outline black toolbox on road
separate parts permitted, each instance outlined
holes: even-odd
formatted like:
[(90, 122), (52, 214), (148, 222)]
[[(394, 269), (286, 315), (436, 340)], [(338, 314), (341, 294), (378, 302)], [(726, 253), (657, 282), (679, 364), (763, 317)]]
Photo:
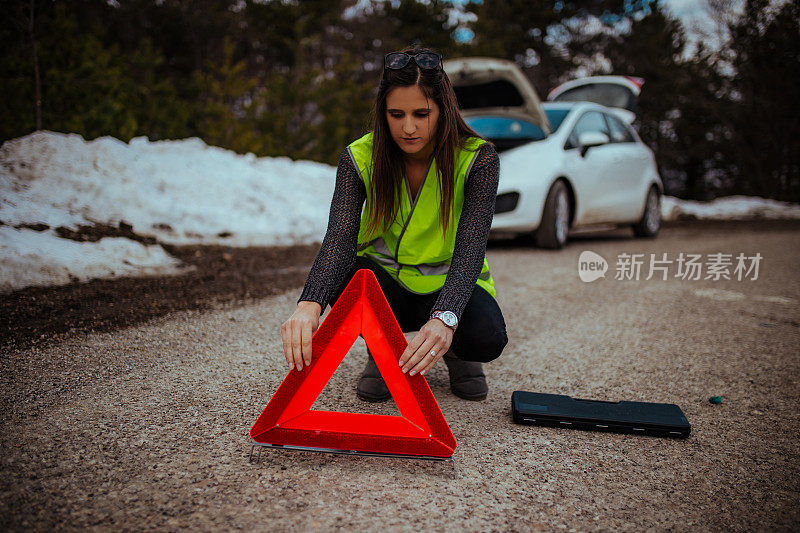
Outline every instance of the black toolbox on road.
[(515, 390), (512, 394), (512, 415), (515, 423), (601, 431), (607, 431), (640, 434), (664, 437), (685, 438), (690, 435), (691, 426), (679, 406), (673, 404), (623, 401), (615, 402), (596, 400), (577, 399), (564, 395), (537, 393)]

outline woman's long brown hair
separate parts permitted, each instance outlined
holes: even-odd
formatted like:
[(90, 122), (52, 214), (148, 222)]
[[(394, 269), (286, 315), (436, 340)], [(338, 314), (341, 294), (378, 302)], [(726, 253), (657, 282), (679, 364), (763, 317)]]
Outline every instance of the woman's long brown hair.
[[(439, 217), (446, 236), (453, 207), (455, 192), (455, 148), (463, 148), (467, 137), (481, 137), (465, 123), (459, 112), (457, 100), (451, 82), (442, 69), (420, 69), (412, 59), (406, 67), (396, 70), (384, 69), (372, 113), (373, 132), (372, 177), (372, 187), (368, 192), (371, 206), (368, 216), (368, 234), (372, 234), (380, 228), (384, 231), (388, 229), (397, 214), (403, 179), (404, 163), (404, 153), (392, 138), (386, 118), (386, 97), (393, 88), (417, 85), (426, 97), (437, 103), (440, 112), (435, 131), (433, 156), (436, 162), (441, 199)], [(412, 47), (402, 50), (413, 55), (431, 49)]]

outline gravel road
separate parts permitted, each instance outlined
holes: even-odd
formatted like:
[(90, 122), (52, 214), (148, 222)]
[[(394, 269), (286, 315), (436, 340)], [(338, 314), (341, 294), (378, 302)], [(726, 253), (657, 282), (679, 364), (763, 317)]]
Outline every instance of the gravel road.
[[(459, 443), (452, 461), (439, 462), (267, 450), (260, 464), (248, 464), (249, 429), (285, 375), (279, 327), (295, 306), (298, 288), (242, 306), (220, 305), (210, 310), (177, 312), (117, 331), (75, 334), (50, 345), (8, 349), (2, 356), (0, 387), (3, 403), (0, 466), (0, 530), (131, 530), (228, 529), (298, 531), (339, 529), (468, 531), (543, 530), (796, 530), (800, 522), (800, 386), (800, 277), (800, 229), (687, 225), (664, 229), (657, 240), (635, 240), (625, 231), (575, 237), (563, 251), (549, 252), (514, 242), (492, 246), (488, 254), (511, 339), (502, 357), (485, 367), (491, 391), (483, 402), (466, 402), (449, 393), (445, 365), (437, 365), (427, 379)], [(510, 394), (518, 389), (600, 399), (668, 402), (680, 405), (694, 427), (690, 439), (680, 440), (513, 425), (510, 416)], [(644, 280), (614, 280), (614, 264), (621, 253), (667, 254), (673, 260), (681, 253), (762, 255), (758, 280)], [(315, 408), (396, 414), (394, 404), (363, 404), (353, 390), (367, 352), (359, 339), (316, 403)], [(583, 250), (595, 251), (611, 263), (606, 278), (585, 284), (577, 276), (578, 257)], [(708, 403), (711, 395), (723, 397), (720, 405)]]

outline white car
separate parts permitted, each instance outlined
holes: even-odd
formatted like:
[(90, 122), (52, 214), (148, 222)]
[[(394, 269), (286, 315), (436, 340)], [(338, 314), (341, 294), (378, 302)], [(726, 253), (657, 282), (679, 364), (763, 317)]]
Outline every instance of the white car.
[[(453, 83), (464, 118), (475, 131), (494, 142), (500, 156), (500, 177), (492, 233), (533, 233), (537, 244), (546, 248), (560, 248), (565, 245), (569, 229), (630, 225), (638, 237), (655, 237), (660, 227), (660, 203), (663, 188), (652, 151), (644, 144), (630, 125), (642, 80), (613, 76), (586, 78), (569, 82), (551, 91), (550, 98), (556, 101), (542, 104), (524, 74), (510, 61), (488, 58), (462, 58), (446, 61), (444, 67)], [(614, 108), (583, 100), (590, 97), (621, 108)]]

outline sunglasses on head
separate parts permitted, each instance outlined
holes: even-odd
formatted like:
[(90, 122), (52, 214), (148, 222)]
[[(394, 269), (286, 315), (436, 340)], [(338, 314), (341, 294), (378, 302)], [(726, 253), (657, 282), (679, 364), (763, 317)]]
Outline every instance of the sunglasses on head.
[(429, 70), (436, 69), (440, 67), (442, 63), (442, 56), (433, 52), (422, 52), (415, 54), (410, 54), (403, 52), (392, 52), (384, 55), (384, 67), (393, 70), (398, 70), (407, 66), (412, 59), (413, 59), (419, 68)]

